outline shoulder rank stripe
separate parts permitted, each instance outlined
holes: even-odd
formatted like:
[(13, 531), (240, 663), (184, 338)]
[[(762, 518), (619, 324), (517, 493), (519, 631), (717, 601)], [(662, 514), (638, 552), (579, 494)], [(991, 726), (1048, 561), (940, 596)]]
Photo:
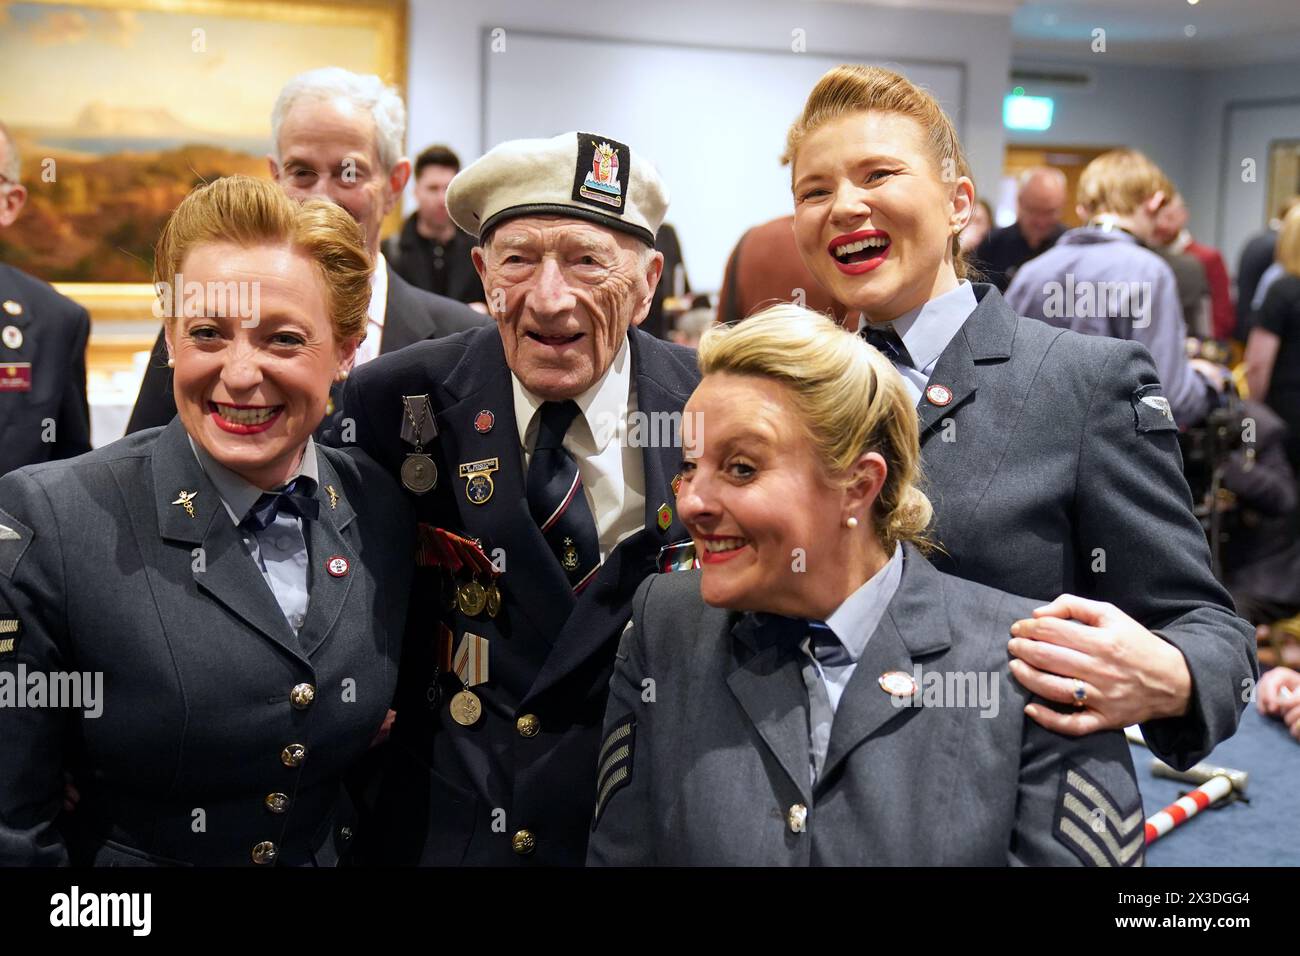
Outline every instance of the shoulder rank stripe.
[(630, 714), (621, 720), (605, 739), (598, 759), (599, 771), (597, 777), (597, 801), (592, 827), (594, 832), (611, 797), (632, 779), (636, 720)]
[(1112, 797), (1097, 783), (1077, 768), (1067, 766), (1062, 772), (1053, 829), (1058, 841), (1069, 848), (1086, 867), (1142, 866), (1145, 840), (1144, 818), (1140, 800), (1135, 808), (1123, 814), (1119, 811)]

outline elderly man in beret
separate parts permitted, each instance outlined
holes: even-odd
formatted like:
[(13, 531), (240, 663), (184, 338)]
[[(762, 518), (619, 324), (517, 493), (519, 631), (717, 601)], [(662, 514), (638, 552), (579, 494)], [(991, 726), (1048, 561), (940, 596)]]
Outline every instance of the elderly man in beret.
[(358, 834), (361, 861), (370, 863), (580, 865), (584, 859), (594, 804), (602, 718), (617, 645), (637, 584), (660, 567), (690, 564), (689, 537), (676, 516), (673, 482), (682, 457), (681, 409), (699, 379), (693, 353), (640, 331), (662, 271), (662, 257), (652, 246), (669, 201), (662, 181), (644, 157), (605, 135), (571, 132), (554, 138), (504, 142), (459, 174), (448, 189), (448, 208), (458, 226), (479, 239), (473, 255), (496, 324), (380, 357), (357, 371), (348, 384), (338, 442), (355, 441), (402, 480), (422, 523), (418, 581), (395, 706), (397, 712), (369, 831)]

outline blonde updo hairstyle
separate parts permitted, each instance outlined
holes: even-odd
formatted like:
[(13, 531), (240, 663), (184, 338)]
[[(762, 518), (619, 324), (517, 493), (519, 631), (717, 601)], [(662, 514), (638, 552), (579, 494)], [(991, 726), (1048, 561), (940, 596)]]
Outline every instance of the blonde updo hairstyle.
[[(953, 182), (962, 177), (973, 179), (965, 154), (953, 123), (933, 96), (897, 72), (877, 67), (857, 65), (842, 65), (832, 69), (822, 76), (808, 96), (803, 110), (788, 131), (786, 149), (781, 161), (791, 165), (793, 177), (794, 164), (799, 148), (806, 137), (828, 123), (852, 114), (871, 111), (896, 114), (913, 118), (926, 136), (928, 150), (937, 174), (942, 178), (945, 170), (950, 170)], [(952, 260), (958, 279), (963, 279), (974, 273), (963, 255), (958, 234), (951, 237)]]
[[(360, 226), (342, 209), (329, 201), (314, 199), (300, 203), (288, 197), (275, 183), (246, 176), (231, 176), (217, 179), (195, 189), (181, 202), (164, 227), (155, 248), (154, 283), (172, 286), (189, 251), (207, 243), (231, 243), (243, 247), (286, 243), (310, 257), (322, 279), (335, 343), (340, 343), (362, 336), (367, 327), (373, 264)], [(166, 321), (174, 323), (176, 311), (170, 312)]]
[(701, 375), (724, 373), (761, 377), (785, 385), (827, 479), (847, 487), (854, 465), (862, 454), (875, 451), (885, 459), (887, 476), (870, 514), (873, 529), (888, 554), (898, 542), (910, 542), (927, 551), (931, 546), (925, 534), (932, 517), (932, 506), (919, 486), (923, 480), (916, 413), (913, 402), (899, 373), (878, 351), (856, 335), (848, 333), (824, 315), (796, 305), (780, 303), (731, 326), (715, 326), (704, 333), (697, 352)]

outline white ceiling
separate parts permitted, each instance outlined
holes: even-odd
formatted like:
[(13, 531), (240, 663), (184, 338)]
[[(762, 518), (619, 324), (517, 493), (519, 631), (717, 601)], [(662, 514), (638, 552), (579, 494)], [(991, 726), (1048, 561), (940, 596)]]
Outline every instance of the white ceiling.
[(1189, 67), (1216, 66), (1300, 59), (1300, 0), (1201, 0), (1193, 6), (1185, 0), (846, 0), (890, 7), (908, 7), (1011, 16), (1015, 54), (1085, 59), (1095, 56), (1091, 48), (1094, 29), (1106, 30), (1106, 53), (1117, 62), (1159, 63)]
[(1106, 29), (1107, 52), (1119, 60), (1174, 64), (1192, 67), (1300, 59), (1300, 0), (1201, 0), (1193, 6), (1184, 0), (1029, 0), (1019, 6), (1012, 18), (1015, 54), (1039, 53), (1091, 56), (1091, 37), (1095, 28)]

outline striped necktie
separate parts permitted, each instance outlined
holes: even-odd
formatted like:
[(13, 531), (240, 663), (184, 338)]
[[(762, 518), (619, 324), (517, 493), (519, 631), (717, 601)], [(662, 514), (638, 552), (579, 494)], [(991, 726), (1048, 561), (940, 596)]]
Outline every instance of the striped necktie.
[(563, 569), (575, 594), (579, 594), (590, 582), (600, 564), (599, 540), (596, 525), (583, 490), (582, 480), (575, 459), (561, 444), (568, 428), (579, 411), (577, 404), (570, 400), (562, 402), (546, 402), (542, 405), (537, 440), (527, 474), (526, 491), (531, 514)]

